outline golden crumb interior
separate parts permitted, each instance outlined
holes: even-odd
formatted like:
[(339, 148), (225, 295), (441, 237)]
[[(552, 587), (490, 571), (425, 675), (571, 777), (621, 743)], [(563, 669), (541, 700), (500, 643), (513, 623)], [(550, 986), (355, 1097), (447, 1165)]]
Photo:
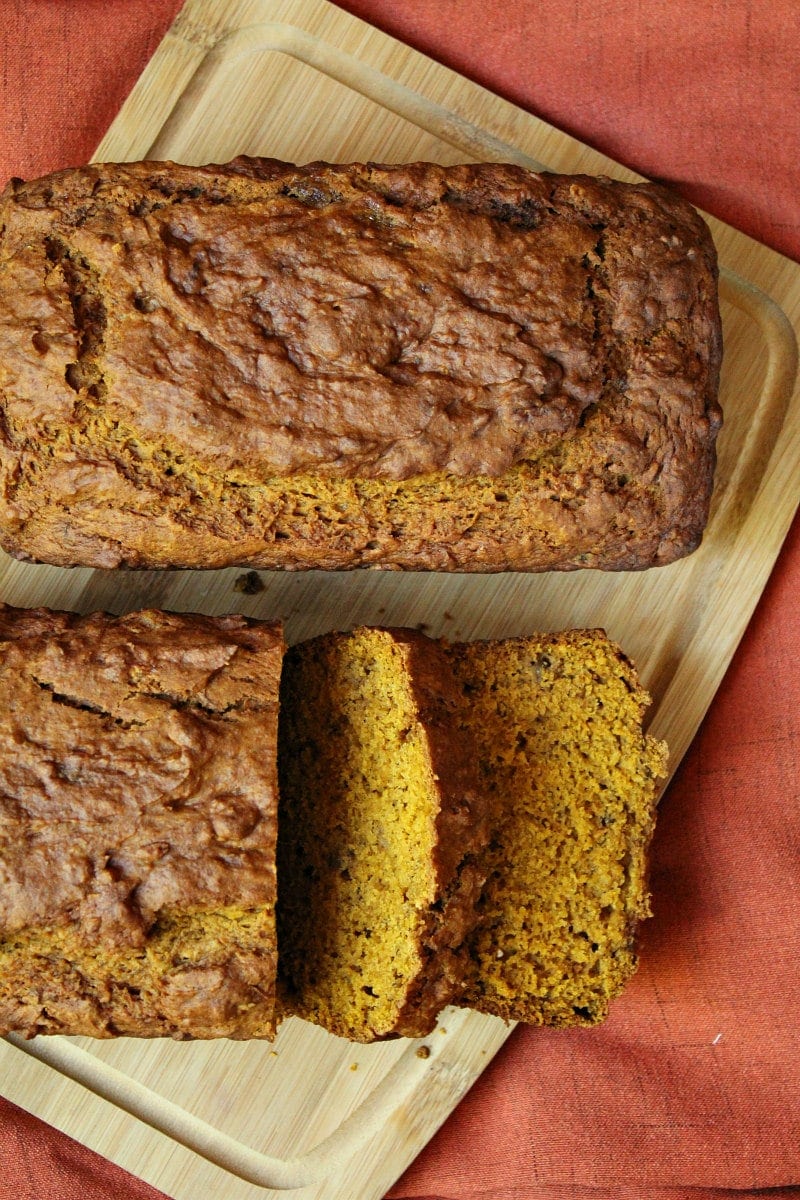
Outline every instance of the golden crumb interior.
[(370, 1040), (393, 1032), (421, 966), (420, 934), (437, 886), (433, 863), (438, 795), (425, 731), (419, 718), (407, 667), (408, 649), (381, 630), (363, 630), (354, 635), (322, 639), (291, 649), (285, 661), (281, 701), (278, 937), (280, 967), (287, 987), (291, 1011), (355, 1040)]
[(449, 651), (466, 700), (461, 713), (475, 744), (483, 784), (493, 798), (494, 834), (485, 858), (488, 876), (480, 906), (482, 915), (472, 940), (472, 961), (465, 1003), (493, 1014), (537, 1024), (589, 1024), (599, 1021), (636, 966), (634, 932), (638, 920), (649, 915), (645, 860), (655, 818), (656, 777), (665, 772), (666, 746), (642, 734), (642, 716), (648, 697), (638, 684), (633, 668), (602, 633), (580, 633), (455, 646)]

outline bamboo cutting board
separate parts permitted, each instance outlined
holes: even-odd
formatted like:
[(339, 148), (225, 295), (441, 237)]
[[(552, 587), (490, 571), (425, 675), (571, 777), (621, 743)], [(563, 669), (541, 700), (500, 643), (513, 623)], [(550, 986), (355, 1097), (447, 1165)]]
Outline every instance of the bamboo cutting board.
[[(253, 597), (236, 590), (240, 572), (107, 572), (36, 567), (0, 557), (0, 596), (11, 604), (122, 611), (143, 606), (284, 618), (289, 641), (360, 623), (411, 625), (453, 638), (493, 637), (578, 626), (604, 626), (636, 661), (654, 697), (651, 731), (671, 743), (673, 771), (697, 729), (760, 595), (800, 498), (800, 401), (795, 330), (800, 327), (800, 267), (717, 222), (711, 222), (723, 266), (721, 286), (725, 343), (722, 395), (725, 419), (712, 515), (702, 548), (687, 560), (647, 573), (480, 577), (383, 573), (262, 575), (263, 590)], [(54, 1038), (0, 1043), (0, 1092), (179, 1200), (205, 1195), (251, 1200), (293, 1187), (299, 1200), (363, 1200), (380, 1197), (426, 1143), (511, 1031), (493, 1018), (450, 1009), (429, 1039), (356, 1047), (296, 1020), (286, 1023), (275, 1044), (135, 1042)], [(225, 160), (241, 152), (296, 161), (365, 159), (459, 161), (487, 159), (633, 179), (629, 171), (321, 0), (189, 0), (99, 149), (99, 159), (169, 158), (191, 163)]]

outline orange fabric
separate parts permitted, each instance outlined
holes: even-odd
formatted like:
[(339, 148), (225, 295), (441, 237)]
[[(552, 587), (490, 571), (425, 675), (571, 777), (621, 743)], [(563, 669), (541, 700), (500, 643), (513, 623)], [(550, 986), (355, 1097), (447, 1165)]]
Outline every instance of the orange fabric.
[[(641, 971), (600, 1030), (517, 1031), (447, 1124), (389, 1194), (398, 1200), (729, 1200), (777, 1187), (779, 1197), (800, 1198), (800, 1039), (796, 1009), (800, 954), (800, 680), (796, 664), (800, 635), (800, 522), (796, 521), (753, 621), (708, 717), (663, 804), (654, 858), (655, 917), (646, 927)], [(800, 25), (794, 0), (647, 0), (598, 5), (586, 0), (403, 0), (351, 0), (343, 6), (646, 174), (662, 178), (708, 210), (800, 261), (800, 213), (797, 159), (800, 142)], [(180, 6), (177, 0), (0, 0), (5, 38), (0, 50), (0, 176), (33, 175), (87, 159)], [(0, 1100), (0, 1198), (57, 1200), (112, 1195), (122, 1200), (153, 1200), (159, 1194)]]

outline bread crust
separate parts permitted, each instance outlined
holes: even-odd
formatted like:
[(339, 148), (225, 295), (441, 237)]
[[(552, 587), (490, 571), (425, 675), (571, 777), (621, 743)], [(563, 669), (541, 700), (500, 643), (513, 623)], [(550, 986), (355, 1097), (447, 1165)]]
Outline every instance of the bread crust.
[(0, 1024), (1, 1032), (190, 1037), (270, 1037), (274, 1034), (277, 781), (277, 700), (283, 641), (280, 627), (235, 616), (213, 618), (145, 611), (118, 618), (1, 608), (0, 615)]

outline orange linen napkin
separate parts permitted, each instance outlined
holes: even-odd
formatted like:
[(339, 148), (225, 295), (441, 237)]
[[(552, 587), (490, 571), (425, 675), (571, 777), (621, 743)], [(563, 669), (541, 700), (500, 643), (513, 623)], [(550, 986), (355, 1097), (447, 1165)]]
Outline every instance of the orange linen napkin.
[[(654, 918), (645, 929), (642, 969), (603, 1027), (592, 1031), (518, 1030), (425, 1152), (389, 1193), (393, 1200), (727, 1200), (761, 1193), (800, 1200), (800, 1057), (795, 1008), (800, 972), (800, 681), (796, 664), (800, 647), (800, 523), (796, 522), (763, 599), (696, 742), (663, 802), (654, 855)], [(762, 5), (746, 0), (621, 0), (606, 6), (583, 0), (508, 0), (501, 6), (473, 0), (351, 0), (343, 6), (648, 175), (666, 179), (691, 200), (800, 261), (800, 214), (797, 161), (800, 144), (800, 25), (793, 0)], [(0, 0), (5, 38), (0, 46), (0, 176), (31, 176), (87, 159), (180, 6), (178, 0)], [(0, 1103), (0, 1196), (9, 1200), (154, 1200), (159, 1194), (4, 1101)]]

